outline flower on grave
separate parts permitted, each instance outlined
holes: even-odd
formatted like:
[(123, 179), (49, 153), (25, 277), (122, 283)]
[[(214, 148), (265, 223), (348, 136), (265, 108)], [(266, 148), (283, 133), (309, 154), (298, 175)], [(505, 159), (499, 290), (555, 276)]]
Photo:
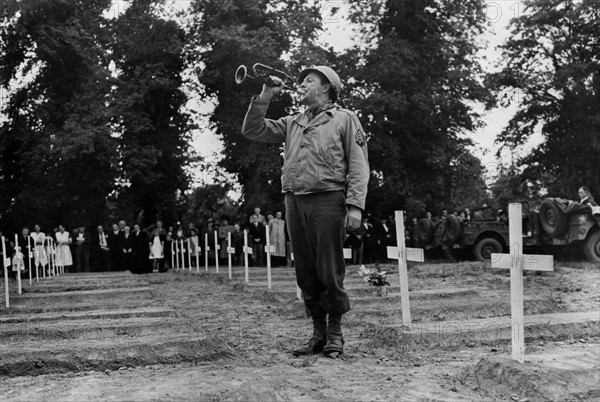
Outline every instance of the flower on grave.
[(387, 278), (387, 271), (380, 271), (378, 263), (376, 266), (377, 270), (375, 271), (368, 270), (363, 264), (357, 272), (359, 276), (363, 278), (364, 281), (368, 283), (372, 286), (391, 286)]

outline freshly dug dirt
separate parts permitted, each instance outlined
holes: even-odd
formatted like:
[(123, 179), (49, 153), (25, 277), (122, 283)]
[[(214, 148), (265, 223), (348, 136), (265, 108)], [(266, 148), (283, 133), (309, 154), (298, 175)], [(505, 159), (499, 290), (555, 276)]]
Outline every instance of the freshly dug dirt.
[[(227, 279), (227, 267), (221, 267), (220, 274), (187, 271), (137, 276), (125, 273), (66, 275), (35, 284), (20, 297), (11, 292), (11, 307), (0, 309), (0, 395), (2, 401), (163, 400), (289, 400), (300, 401), (325, 400), (471, 400), (592, 400), (600, 396), (599, 371), (600, 313), (595, 317), (600, 300), (600, 272), (597, 267), (559, 262), (554, 273), (525, 275), (525, 313), (533, 318), (526, 328), (526, 364), (510, 361), (510, 329), (503, 324), (510, 316), (510, 290), (508, 272), (493, 270), (483, 263), (415, 264), (408, 271), (413, 324), (402, 327), (397, 275), (391, 274), (392, 287), (387, 297), (380, 297), (355, 274), (356, 267), (348, 267), (347, 283), (355, 309), (344, 317), (345, 353), (334, 360), (320, 355), (295, 359), (289, 350), (307, 339), (311, 330), (302, 303), (296, 300), (293, 269), (273, 268), (273, 290), (266, 290), (266, 269), (252, 269), (249, 286), (244, 283), (243, 269), (234, 269), (234, 282)], [(487, 331), (457, 332), (456, 328), (469, 328), (483, 322), (494, 322), (499, 326), (480, 326)], [(381, 267), (393, 273), (394, 265)]]

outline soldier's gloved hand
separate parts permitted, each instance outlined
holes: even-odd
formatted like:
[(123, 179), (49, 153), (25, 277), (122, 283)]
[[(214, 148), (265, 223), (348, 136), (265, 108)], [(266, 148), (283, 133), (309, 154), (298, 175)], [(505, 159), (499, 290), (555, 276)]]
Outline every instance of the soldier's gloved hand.
[(346, 228), (349, 230), (355, 230), (359, 227), (361, 223), (362, 213), (360, 209), (354, 206), (350, 206), (346, 215), (345, 224)]

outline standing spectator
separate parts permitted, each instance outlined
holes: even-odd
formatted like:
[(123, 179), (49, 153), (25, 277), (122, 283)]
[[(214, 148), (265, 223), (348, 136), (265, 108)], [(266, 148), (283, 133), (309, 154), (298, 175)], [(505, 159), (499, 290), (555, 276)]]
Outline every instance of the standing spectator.
[[(27, 269), (29, 265), (28, 259), (31, 259), (30, 255), (34, 253), (35, 247), (34, 243), (31, 240), (31, 234), (28, 227), (23, 227), (20, 234), (17, 239), (17, 244), (10, 242), (12, 250), (13, 256), (17, 251), (17, 247), (19, 254), (17, 260), (22, 259), (23, 266)], [(20, 267), (21, 262), (17, 261)], [(12, 278), (12, 273), (8, 272), (11, 276)], [(9, 254), (9, 251), (6, 252)]]
[(191, 223), (188, 223), (188, 227), (185, 235), (187, 236), (185, 237), (189, 237), (191, 236), (191, 232), (194, 231), (196, 232), (196, 236), (198, 232), (196, 227), (194, 223), (193, 222), (189, 222)]
[(134, 228), (132, 236), (133, 238), (132, 261), (132, 265), (133, 273), (144, 274), (149, 272), (149, 241), (146, 232), (142, 231), (139, 224), (134, 224), (133, 228)]
[(179, 220), (176, 224), (174, 235), (174, 239), (177, 240), (182, 240), (186, 238), (186, 235), (183, 228), (183, 226)]
[(374, 230), (373, 225), (371, 222), (370, 215), (362, 218), (361, 224), (366, 230), (363, 239), (363, 264), (372, 263), (374, 259), (375, 248), (374, 237)]
[(235, 252), (233, 264), (237, 266), (243, 265), (243, 253), (244, 237), (239, 224), (237, 223), (233, 225), (232, 240), (233, 247), (235, 248)]
[(255, 218), (258, 222), (263, 224), (264, 226), (267, 223), (264, 215), (261, 215), (261, 209), (260, 207), (256, 207), (254, 210), (254, 214), (249, 216), (249, 223), (252, 224)]
[[(41, 267), (41, 269), (46, 270), (46, 266), (48, 263), (48, 258), (45, 246), (46, 236), (44, 232), (41, 232), (40, 226), (36, 224), (34, 227), (34, 232), (30, 236), (32, 240), (33, 248), (34, 265), (36, 268)], [(30, 247), (27, 245), (22, 249), (26, 259), (29, 258), (29, 253)]]
[(60, 224), (58, 228), (60, 230), (56, 233), (57, 253), (57, 260), (56, 265), (60, 267), (64, 267), (64, 272), (69, 272), (72, 270), (70, 268), (73, 264), (72, 255), (70, 250), (70, 246), (72, 243), (72, 239), (68, 232), (65, 229), (64, 225)]
[[(390, 245), (397, 244), (397, 239), (396, 226), (395, 217), (396, 216), (392, 215), (388, 217), (387, 222), (388, 229), (390, 236), (388, 239), (388, 246)], [(407, 216), (405, 212), (404, 215), (404, 224), (406, 225)], [(387, 248), (385, 251), (385, 256), (387, 260)]]
[(251, 245), (253, 253), (252, 256), (254, 266), (264, 266), (264, 253), (265, 237), (266, 235), (265, 230), (265, 226), (263, 223), (259, 222), (259, 218), (255, 217), (254, 216), (253, 220), (248, 229), (249, 233), (249, 242)]
[(418, 220), (416, 217), (412, 217), (408, 225), (408, 229), (410, 236), (409, 248), (410, 247), (417, 247), (417, 240), (416, 231)]
[(76, 240), (79, 234), (79, 228), (77, 227), (71, 230), (71, 237), (72, 241), (69, 247), (70, 247), (70, 251), (72, 256), (73, 261), (72, 272), (80, 272), (80, 268), (78, 264), (77, 255), (77, 242)]
[(365, 216), (362, 220), (361, 225), (354, 231), (350, 231), (350, 245), (352, 249), (352, 264), (359, 265), (363, 264), (363, 260), (364, 246), (365, 238), (368, 231), (368, 218)]
[(119, 226), (116, 223), (112, 225), (112, 230), (109, 234), (107, 239), (109, 250), (109, 265), (111, 271), (116, 271), (124, 269), (123, 266), (123, 252), (120, 246), (123, 233), (119, 230)]
[(273, 258), (274, 266), (284, 266), (286, 262), (286, 253), (285, 230), (285, 222), (282, 218), (282, 212), (278, 211), (273, 219), (270, 220), (268, 224), (269, 228), (270, 244), (275, 246), (275, 250), (271, 255)]
[[(167, 244), (167, 235), (162, 227), (163, 223), (159, 220), (155, 223), (155, 227), (152, 231), (149, 241), (149, 258), (152, 262), (152, 273), (162, 272), (166, 271), (164, 267), (166, 262), (165, 260), (167, 255), (166, 251), (165, 244)], [(170, 249), (169, 254), (170, 256)]]
[(597, 204), (594, 199), (588, 187), (584, 186), (583, 186), (578, 189), (578, 194), (580, 198), (580, 204), (584, 205), (597, 206)]
[(123, 269), (132, 271), (132, 254), (134, 245), (134, 241), (133, 237), (130, 232), (130, 227), (126, 225), (123, 229), (123, 235), (119, 238), (120, 242), (119, 247), (122, 251), (123, 255), (123, 259), (122, 263)]
[[(191, 265), (195, 265), (198, 260), (199, 262), (199, 257), (201, 253), (200, 243), (198, 235), (197, 229), (193, 228), (189, 230), (189, 238), (188, 236), (190, 246), (190, 250), (189, 251), (191, 255)], [(197, 260), (196, 255), (198, 255), (198, 259)]]
[(90, 237), (88, 232), (86, 231), (85, 226), (81, 225), (78, 229), (75, 239), (76, 244), (75, 248), (76, 268), (77, 272), (89, 272), (90, 246)]
[(108, 243), (108, 236), (104, 232), (103, 225), (98, 225), (96, 232), (92, 237), (91, 242), (91, 257), (93, 269), (96, 271), (106, 271), (110, 270), (108, 263), (109, 248)]
[(465, 214), (465, 219), (466, 221), (470, 221), (472, 220), (471, 213), (470, 209), (469, 208), (465, 208), (464, 212)]
[[(167, 231), (164, 245), (163, 250), (164, 258), (163, 262), (159, 268), (159, 272), (166, 272), (170, 268), (174, 268), (171, 266), (174, 259), (173, 253), (174, 227), (170, 225)], [(162, 226), (162, 221), (161, 224)]]
[(229, 217), (224, 214), (221, 218), (221, 224), (218, 229), (218, 235), (220, 247), (220, 251), (219, 252), (220, 256), (220, 260), (227, 261), (228, 259), (227, 246), (228, 248), (228, 233), (233, 232), (234, 229), (233, 226), (229, 224)]
[(209, 249), (208, 254), (209, 264), (214, 265), (215, 259), (214, 261), (215, 256), (219, 255), (215, 253), (214, 246), (214, 234), (217, 230), (215, 227), (213, 219), (209, 218), (206, 223), (206, 226), (203, 231), (202, 236), (200, 240), (203, 246), (207, 238), (208, 240)]
[(373, 253), (374, 261), (379, 262), (385, 262), (387, 259), (387, 246), (391, 244), (391, 232), (387, 222), (386, 218), (382, 218), (374, 227), (373, 236), (373, 240), (374, 246)]

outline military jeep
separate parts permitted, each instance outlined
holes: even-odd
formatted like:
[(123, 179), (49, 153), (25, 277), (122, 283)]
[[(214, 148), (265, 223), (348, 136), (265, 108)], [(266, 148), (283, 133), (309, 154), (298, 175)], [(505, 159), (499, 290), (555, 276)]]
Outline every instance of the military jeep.
[(492, 253), (500, 253), (507, 250), (508, 240), (508, 222), (500, 220), (491, 207), (483, 207), (472, 210), (472, 220), (464, 220), (454, 215), (449, 215), (444, 219), (431, 220), (424, 218), (418, 221), (415, 236), (417, 246), (427, 249), (438, 247), (453, 249), (471, 249), (475, 259), (480, 260), (490, 259)]
[[(587, 258), (593, 262), (600, 262), (600, 207), (592, 207), (575, 202), (558, 198), (547, 198), (542, 202), (539, 211), (531, 210), (526, 202), (522, 203), (523, 241), (524, 247), (566, 246), (571, 245), (581, 246)], [(497, 215), (491, 207), (473, 209), (473, 220), (467, 221), (451, 214), (445, 219), (429, 220), (425, 218), (418, 221), (415, 233), (417, 246), (427, 249), (438, 247), (449, 249), (463, 249), (470, 250), (476, 260), (488, 260), (492, 253), (509, 252), (509, 234), (508, 221)]]

